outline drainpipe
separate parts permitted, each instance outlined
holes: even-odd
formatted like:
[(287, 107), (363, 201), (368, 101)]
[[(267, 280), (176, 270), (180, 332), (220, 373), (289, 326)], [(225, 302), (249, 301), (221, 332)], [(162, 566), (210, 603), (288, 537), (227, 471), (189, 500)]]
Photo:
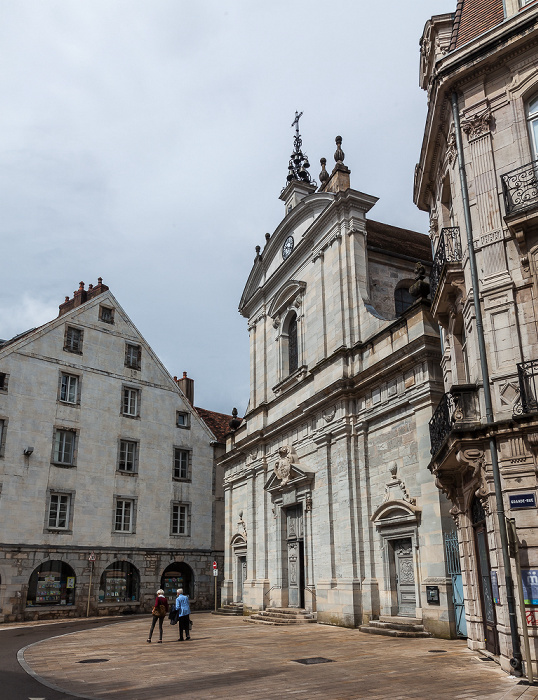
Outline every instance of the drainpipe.
[[(460, 122), (457, 93), (454, 91), (451, 96), (452, 108), (458, 157), (460, 181), (462, 193), (465, 225), (466, 229), (473, 296), (481, 371), (482, 375), (487, 426), (494, 426), (494, 420), (490, 384), (479, 291), (479, 284), (473, 240), (472, 222), (469, 201)], [(496, 508), (505, 576), (506, 593), (512, 644), (512, 657), (509, 662), (515, 671), (520, 671), (522, 667), (522, 659), (515, 604), (513, 582), (511, 572), (511, 565), (508, 548), (508, 541), (496, 439), (495, 435), (490, 431), (489, 442), (496, 500)], [(525, 619), (524, 613), (522, 619), (524, 625)]]

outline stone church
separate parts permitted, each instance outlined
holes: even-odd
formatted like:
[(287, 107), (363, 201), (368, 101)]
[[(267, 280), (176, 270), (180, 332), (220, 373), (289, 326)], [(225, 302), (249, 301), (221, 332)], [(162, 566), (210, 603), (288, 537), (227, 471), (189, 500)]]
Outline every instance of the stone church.
[(446, 637), (455, 636), (451, 583), (445, 564), (444, 536), (454, 528), (446, 498), (437, 488), (428, 467), (430, 456), (428, 422), (443, 392), (438, 329), (431, 316), (424, 277), (432, 262), (429, 237), (368, 218), (378, 198), (352, 188), (340, 137), (336, 138), (335, 166), (330, 173), (323, 158), (319, 187), (312, 181), (297, 124), (287, 183), (280, 195), (285, 217), (259, 247), (238, 308), (247, 321), (250, 338), (250, 402), (244, 418), (233, 422), (225, 457), (225, 576), (222, 592), (223, 603), (243, 603), (243, 615), (258, 615), (269, 608), (303, 608), (319, 622), (354, 627), (384, 618), (411, 617), (429, 632)]

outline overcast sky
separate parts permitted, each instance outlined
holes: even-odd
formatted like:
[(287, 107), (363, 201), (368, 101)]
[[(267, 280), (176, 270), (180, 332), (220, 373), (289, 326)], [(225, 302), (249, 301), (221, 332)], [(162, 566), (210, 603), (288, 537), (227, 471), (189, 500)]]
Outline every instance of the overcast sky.
[(264, 232), (272, 232), (284, 214), (281, 193), (293, 144), (292, 120), (296, 109), (302, 111), (301, 134), (316, 180), (322, 155), (332, 169), (336, 134), (341, 134), (352, 187), (381, 198), (369, 215), (376, 220), (427, 232), (427, 217), (412, 205), (413, 170), (419, 154), (426, 109), (426, 94), (418, 88), (419, 38), (429, 16), (455, 10), (456, 0), (371, 1), (265, 0), (0, 0), (0, 215), (1, 245), (0, 338), (7, 338), (56, 317), (59, 304), (83, 282), (95, 284), (100, 275), (172, 374), (186, 372), (195, 379), (196, 404), (216, 411), (246, 410), (249, 390), (248, 332), (237, 306), (258, 245), (264, 245)]

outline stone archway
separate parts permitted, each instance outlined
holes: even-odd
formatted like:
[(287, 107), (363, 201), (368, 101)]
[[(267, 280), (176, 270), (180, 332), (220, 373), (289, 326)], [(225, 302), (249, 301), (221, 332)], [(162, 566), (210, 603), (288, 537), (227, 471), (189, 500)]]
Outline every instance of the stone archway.
[(233, 564), (234, 568), (233, 575), (234, 584), (233, 597), (233, 602), (241, 603), (244, 602), (244, 587), (247, 576), (247, 544), (246, 537), (240, 534), (235, 534), (230, 543), (233, 553)]

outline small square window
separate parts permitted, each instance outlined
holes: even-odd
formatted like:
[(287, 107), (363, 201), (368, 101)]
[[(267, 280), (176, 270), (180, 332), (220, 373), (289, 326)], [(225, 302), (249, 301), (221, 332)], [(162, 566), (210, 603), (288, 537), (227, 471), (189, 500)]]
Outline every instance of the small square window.
[(53, 462), (62, 465), (73, 466), (75, 462), (75, 446), (76, 434), (74, 431), (61, 429), (56, 429), (54, 438), (53, 455)]
[(99, 308), (99, 318), (102, 322), (110, 324), (114, 324), (114, 309), (109, 307), (101, 306)]
[(189, 428), (190, 426), (190, 414), (186, 412), (182, 412), (178, 411), (177, 413), (176, 422), (177, 427), (185, 428)]
[(134, 532), (134, 501), (131, 499), (117, 498), (115, 505), (115, 512), (114, 531), (117, 532), (130, 533)]
[(64, 350), (73, 353), (82, 354), (83, 338), (83, 330), (74, 327), (68, 326), (66, 328), (64, 344)]
[(7, 373), (1, 372), (0, 373), (0, 391), (5, 392), (7, 392), (8, 386), (8, 377)]
[(139, 417), (140, 390), (128, 387), (123, 387), (122, 414), (128, 417)]
[(70, 494), (51, 493), (50, 498), (48, 514), (48, 529), (69, 529), (69, 524), (71, 497)]
[(136, 441), (120, 440), (119, 458), (118, 467), (119, 471), (123, 471), (131, 473), (137, 472), (138, 452), (138, 445)]
[(190, 519), (190, 504), (172, 503), (171, 526), (171, 535), (189, 535)]
[(174, 479), (188, 480), (190, 477), (190, 451), (185, 449), (178, 448), (174, 448), (174, 466), (173, 475)]
[(74, 404), (79, 403), (79, 377), (75, 375), (71, 375), (62, 373), (60, 380), (60, 401), (65, 403)]
[(141, 348), (139, 345), (135, 345), (127, 343), (125, 351), (125, 366), (126, 366), (132, 369), (140, 370), (141, 366)]

